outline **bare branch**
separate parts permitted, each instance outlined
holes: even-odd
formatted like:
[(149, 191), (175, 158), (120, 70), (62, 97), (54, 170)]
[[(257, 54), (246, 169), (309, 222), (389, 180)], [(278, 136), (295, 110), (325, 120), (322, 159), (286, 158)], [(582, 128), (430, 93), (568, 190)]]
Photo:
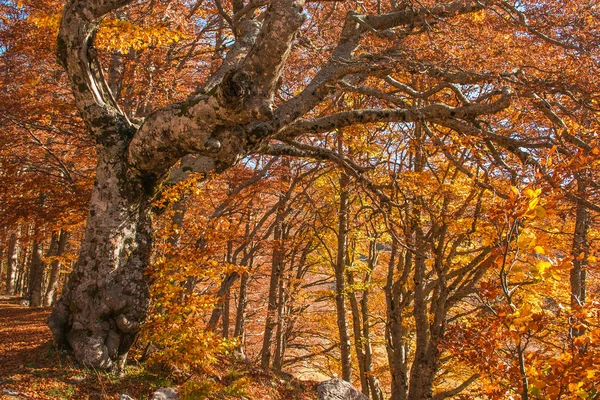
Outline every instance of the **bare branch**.
[(480, 374), (474, 374), (464, 382), (460, 385), (454, 389), (439, 393), (434, 395), (433, 400), (441, 400), (454, 396), (458, 394), (468, 387), (468, 386), (480, 377)]
[(487, 104), (470, 104), (460, 107), (452, 107), (442, 104), (434, 104), (420, 108), (406, 109), (362, 109), (338, 113), (329, 116), (313, 119), (301, 119), (280, 133), (280, 137), (291, 137), (303, 133), (320, 133), (357, 124), (387, 122), (442, 121), (448, 119), (472, 119), (477, 116), (496, 113), (508, 107), (513, 92), (508, 88), (504, 88), (501, 96), (497, 101)]

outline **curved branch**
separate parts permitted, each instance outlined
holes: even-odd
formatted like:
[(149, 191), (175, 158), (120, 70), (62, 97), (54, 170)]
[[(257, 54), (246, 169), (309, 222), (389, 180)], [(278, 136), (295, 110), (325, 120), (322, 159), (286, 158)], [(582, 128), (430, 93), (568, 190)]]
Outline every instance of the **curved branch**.
[(57, 57), (59, 62), (66, 70), (72, 86), (76, 104), (88, 128), (98, 140), (113, 140), (116, 135), (121, 135), (125, 130), (129, 135), (133, 133), (131, 124), (124, 113), (120, 110), (104, 78), (94, 47), (95, 35), (102, 20), (106, 14), (130, 3), (133, 0), (69, 0), (65, 6), (62, 17), (57, 40)]
[(380, 15), (359, 16), (365, 23), (373, 29), (380, 31), (393, 28), (400, 26), (415, 25), (426, 23), (430, 23), (440, 19), (479, 11), (487, 7), (488, 1), (478, 0), (460, 0), (445, 4), (438, 4), (432, 7), (421, 7), (417, 10), (413, 9), (408, 9)]
[(509, 87), (503, 89), (501, 97), (494, 102), (487, 104), (470, 104), (459, 107), (451, 107), (444, 104), (434, 104), (420, 108), (406, 109), (362, 109), (338, 113), (329, 116), (313, 119), (300, 119), (295, 123), (281, 132), (279, 137), (292, 137), (302, 133), (321, 133), (357, 124), (388, 122), (406, 122), (456, 120), (456, 119), (471, 120), (477, 116), (493, 114), (509, 107), (512, 93)]
[(441, 400), (454, 396), (458, 394), (465, 389), (472, 383), (480, 377), (480, 374), (475, 374), (470, 377), (464, 382), (460, 385), (454, 389), (439, 393), (434, 395), (433, 399), (436, 400)]
[[(257, 117), (271, 116), (271, 108), (276, 85), (282, 73), (284, 64), (289, 55), (293, 40), (305, 19), (303, 12), (304, 0), (278, 0), (271, 3), (266, 12), (264, 21), (256, 42), (244, 60), (240, 68), (228, 77), (232, 84), (244, 86), (248, 93), (243, 97), (235, 95), (227, 100), (234, 102), (243, 102), (244, 108), (246, 108)], [(227, 97), (229, 84), (227, 76), (224, 80), (224, 92)]]

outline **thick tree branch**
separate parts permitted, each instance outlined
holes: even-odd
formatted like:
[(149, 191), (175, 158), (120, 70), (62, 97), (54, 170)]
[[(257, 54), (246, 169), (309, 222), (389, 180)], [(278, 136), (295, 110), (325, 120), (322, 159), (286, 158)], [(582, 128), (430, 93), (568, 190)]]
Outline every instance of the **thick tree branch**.
[(281, 132), (279, 136), (284, 137), (291, 137), (303, 133), (321, 133), (357, 124), (385, 122), (405, 122), (430, 121), (440, 121), (448, 119), (459, 119), (470, 120), (478, 116), (497, 113), (509, 106), (512, 92), (509, 88), (504, 88), (501, 97), (493, 103), (485, 104), (470, 104), (460, 107), (452, 107), (442, 104), (434, 104), (420, 108), (406, 109), (362, 109), (343, 112), (324, 117), (313, 119), (300, 119), (289, 127)]
[[(305, 18), (303, 12), (304, 0), (280, 0), (271, 3), (268, 7), (262, 27), (255, 44), (241, 65), (240, 69), (224, 80), (223, 94), (228, 101), (240, 103), (258, 118), (270, 117), (275, 89), (290, 51), (294, 39)], [(245, 92), (241, 97), (238, 88)]]
[(415, 25), (434, 22), (440, 19), (479, 11), (487, 7), (488, 1), (482, 0), (459, 0), (445, 4), (438, 4), (432, 7), (422, 7), (418, 9), (408, 9), (381, 15), (370, 15), (366, 16), (360, 15), (356, 16), (365, 22), (364, 23), (373, 29), (380, 31), (400, 26), (411, 25)]
[(90, 130), (97, 140), (110, 142), (125, 132), (132, 135), (133, 129), (125, 114), (118, 107), (102, 73), (94, 46), (94, 38), (101, 21), (106, 14), (128, 4), (132, 0), (71, 0), (65, 6), (62, 17), (57, 40), (57, 59), (66, 70), (72, 86), (76, 104)]

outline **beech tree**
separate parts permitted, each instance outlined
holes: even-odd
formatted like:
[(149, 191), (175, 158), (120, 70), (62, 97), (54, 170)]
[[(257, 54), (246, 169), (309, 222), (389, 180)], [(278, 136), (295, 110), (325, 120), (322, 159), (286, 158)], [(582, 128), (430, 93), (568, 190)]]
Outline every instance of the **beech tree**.
[[(469, 139), (462, 144), (485, 143), (489, 158), (512, 171), (503, 156), (537, 168), (555, 190), (564, 190), (534, 153), (560, 146), (559, 154), (593, 153), (584, 129), (583, 140), (571, 134), (531, 138), (526, 134), (515, 137), (511, 129), (526, 122), (505, 117), (515, 103), (524, 109), (536, 103), (553, 127), (563, 123), (560, 93), (569, 92), (583, 110), (595, 103), (564, 83), (579, 78), (570, 72), (559, 80), (534, 72), (530, 77), (523, 69), (529, 60), (523, 53), (502, 54), (532, 43), (585, 51), (568, 29), (557, 33), (544, 19), (530, 21), (526, 13), (546, 15), (543, 6), (488, 0), (462, 0), (451, 2), (353, 2), (286, 0), (214, 2), (213, 15), (219, 15), (219, 27), (210, 40), (217, 44), (214, 58), (221, 61), (212, 66), (198, 60), (197, 69), (213, 69), (188, 85), (193, 88), (186, 100), (146, 108), (127, 105), (116, 78), (122, 66), (117, 53), (105, 69), (101, 64), (105, 59), (95, 40), (104, 20), (139, 6), (128, 0), (69, 0), (64, 7), (57, 40), (57, 57), (70, 79), (74, 100), (89, 134), (95, 141), (98, 158), (87, 223), (77, 263), (49, 321), (57, 345), (87, 366), (103, 369), (121, 368), (148, 309), (148, 284), (144, 275), (152, 250), (152, 205), (173, 167), (210, 174), (226, 170), (245, 157), (257, 153), (325, 158), (342, 165), (348, 174), (375, 191), (383, 202), (391, 200), (359, 176), (365, 169), (333, 149), (303, 142), (305, 138), (360, 124), (431, 124)], [(499, 33), (478, 37), (469, 30), (489, 9)], [(210, 25), (197, 12), (204, 9), (203, 2), (187, 5), (195, 29)], [(335, 105), (350, 91), (370, 98), (369, 102)], [(598, 207), (580, 193), (566, 192), (569, 199), (597, 212)], [(490, 46), (502, 35), (509, 36), (500, 52), (478, 48)], [(465, 41), (456, 45), (434, 36), (438, 31)], [(410, 82), (422, 74), (428, 77), (426, 88), (420, 90)], [(464, 168), (457, 167), (481, 186), (490, 186)], [(464, 54), (470, 48), (481, 62), (473, 65)], [(488, 64), (481, 59), (483, 53), (491, 56)], [(583, 58), (582, 64), (593, 63), (593, 58)], [(332, 25), (325, 35), (320, 29)]]

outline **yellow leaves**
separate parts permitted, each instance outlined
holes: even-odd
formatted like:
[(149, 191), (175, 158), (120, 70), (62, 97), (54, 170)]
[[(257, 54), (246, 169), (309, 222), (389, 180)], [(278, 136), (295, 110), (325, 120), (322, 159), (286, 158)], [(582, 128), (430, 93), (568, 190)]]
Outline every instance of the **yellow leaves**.
[(56, 12), (58, 13), (46, 14), (42, 13), (33, 15), (29, 20), (34, 23), (38, 28), (48, 28), (54, 31), (54, 32), (58, 32), (61, 16), (61, 12)]
[(511, 327), (522, 327), (532, 320), (532, 307), (530, 303), (525, 303), (522, 308), (514, 312)]
[(539, 197), (541, 193), (541, 188), (540, 190), (539, 188), (535, 190), (531, 189), (527, 189), (525, 193), (526, 193), (527, 197), (528, 197), (533, 200)]
[(471, 19), (474, 23), (479, 24), (483, 23), (486, 17), (485, 12), (482, 10), (479, 11), (474, 13), (470, 13)]
[(546, 212), (544, 208), (540, 206), (539, 206), (535, 208), (535, 216), (539, 218), (543, 218), (546, 216)]
[(539, 189), (534, 190), (532, 189), (528, 189), (524, 192), (529, 199), (527, 206), (527, 210), (524, 215), (533, 218), (537, 217), (541, 218), (545, 217), (546, 213), (545, 209), (540, 205), (540, 199), (541, 189), (537, 188)]
[(543, 247), (541, 246), (535, 246), (534, 249), (535, 253), (538, 254), (545, 254), (545, 251)]
[(523, 197), (520, 197), (521, 193), (518, 188), (514, 186), (510, 186), (510, 192), (509, 194), (513, 202), (520, 202), (525, 199), (528, 201), (522, 207), (519, 214), (527, 218), (542, 218), (546, 216), (546, 211), (543, 207), (544, 202), (540, 198), (542, 191), (540, 188), (534, 189), (529, 188), (525, 190)]
[(547, 279), (551, 277), (558, 279), (558, 276), (554, 275), (554, 271), (551, 269), (552, 263), (548, 261), (540, 260), (531, 270), (532, 274), (536, 280), (543, 280)]
[(182, 32), (174, 31), (163, 25), (155, 25), (146, 27), (142, 27), (125, 20), (110, 20), (103, 23), (97, 35), (96, 42), (99, 48), (107, 50), (117, 50), (127, 54), (130, 50), (138, 51), (143, 50), (151, 46), (161, 47), (170, 45), (178, 42), (186, 36)]
[(586, 371), (586, 375), (587, 379), (591, 379), (595, 377), (597, 371), (592, 369), (590, 369)]
[(535, 233), (532, 229), (528, 228), (524, 228), (519, 235), (517, 242), (518, 247), (522, 249), (529, 248), (534, 248), (537, 244), (537, 237)]
[(575, 383), (570, 383), (568, 386), (568, 390), (573, 394), (582, 399), (586, 399), (590, 397), (589, 396), (588, 393), (584, 390), (582, 389), (583, 383), (584, 382), (579, 382)]

